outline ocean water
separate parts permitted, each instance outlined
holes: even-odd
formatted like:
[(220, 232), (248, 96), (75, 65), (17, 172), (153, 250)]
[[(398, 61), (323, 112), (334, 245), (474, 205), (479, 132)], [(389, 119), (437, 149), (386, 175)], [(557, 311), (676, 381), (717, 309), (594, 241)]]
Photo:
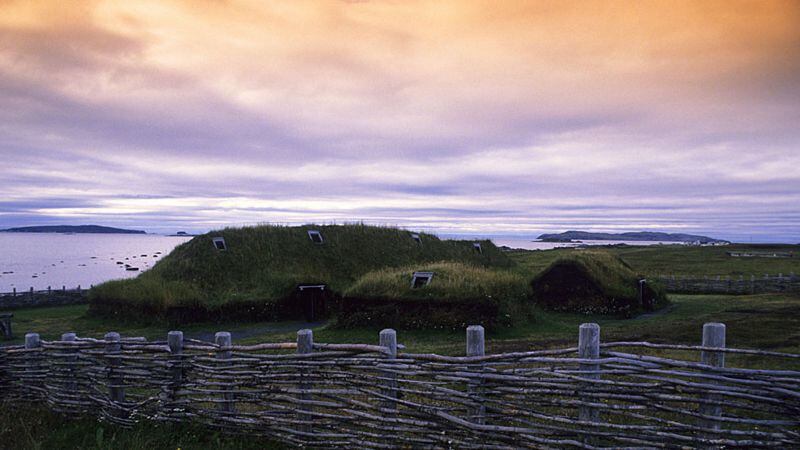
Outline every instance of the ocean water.
[[(192, 238), (189, 237), (125, 234), (70, 234), (48, 233), (0, 233), (0, 293), (9, 292), (16, 288), (19, 293), (32, 287), (36, 290), (61, 289), (63, 285), (68, 289), (73, 289), (79, 285), (85, 287), (114, 279), (131, 278), (150, 268), (161, 258), (178, 245)], [(559, 247), (573, 247), (581, 244), (571, 243), (538, 242), (531, 239), (507, 237), (489, 237), (498, 245), (533, 250), (544, 250)], [(654, 245), (660, 242), (592, 241), (584, 241), (589, 245), (606, 245), (618, 243), (627, 243), (633, 245)], [(478, 236), (446, 236), (442, 238), (483, 239)], [(125, 264), (138, 268), (138, 272), (125, 270)]]
[[(32, 288), (39, 290), (63, 288), (73, 289), (79, 285), (85, 288), (108, 280), (134, 277), (151, 267), (162, 257), (167, 254), (175, 247), (191, 238), (154, 235), (116, 234), (70, 234), (48, 233), (0, 233), (0, 292), (10, 292), (15, 288), (20, 292)], [(136, 267), (140, 271), (127, 271), (124, 264)]]
[(680, 243), (674, 242), (652, 241), (637, 241), (593, 240), (584, 240), (580, 242), (569, 243), (559, 242), (546, 242), (536, 241), (532, 239), (511, 238), (499, 237), (494, 237), (490, 239), (498, 246), (507, 246), (513, 248), (532, 250), (545, 250), (564, 247), (575, 247), (583, 245), (596, 246), (603, 246), (621, 244), (644, 246), (655, 245), (674, 245)]

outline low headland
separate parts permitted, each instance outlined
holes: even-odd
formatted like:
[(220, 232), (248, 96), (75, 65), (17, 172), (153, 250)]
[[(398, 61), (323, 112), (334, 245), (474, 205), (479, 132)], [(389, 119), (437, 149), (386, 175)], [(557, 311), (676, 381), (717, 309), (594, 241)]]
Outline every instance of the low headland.
[(31, 226), (11, 228), (0, 230), (0, 232), (19, 233), (72, 233), (79, 234), (84, 233), (88, 234), (92, 233), (97, 234), (146, 234), (146, 231), (138, 230), (125, 229), (96, 225), (48, 225), (46, 226)]
[(646, 232), (603, 233), (571, 230), (562, 233), (546, 234), (539, 235), (538, 239), (545, 242), (572, 242), (586, 240), (640, 241), (649, 241), (678, 242), (689, 243), (698, 242), (702, 244), (725, 243), (730, 242), (705, 236), (679, 233)]

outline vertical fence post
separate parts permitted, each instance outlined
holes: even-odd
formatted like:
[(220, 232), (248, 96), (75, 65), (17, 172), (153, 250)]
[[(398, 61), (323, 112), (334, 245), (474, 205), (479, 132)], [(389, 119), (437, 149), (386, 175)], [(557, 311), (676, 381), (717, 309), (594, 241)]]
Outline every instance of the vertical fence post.
[[(383, 329), (379, 335), (379, 345), (388, 349), (386, 356), (387, 359), (392, 360), (396, 359), (397, 353), (397, 342), (396, 331), (392, 329)], [(383, 394), (392, 399), (398, 399), (398, 387), (397, 376), (394, 372), (388, 371), (383, 371), (382, 376), (386, 379), (385, 383), (386, 387)], [(397, 409), (397, 405), (395, 401), (386, 399), (382, 402), (382, 406), (386, 414), (393, 417)]]
[(109, 332), (104, 336), (107, 343), (105, 349), (107, 359), (108, 369), (109, 397), (114, 409), (111, 414), (118, 417), (124, 416), (122, 408), (122, 404), (125, 400), (125, 390), (123, 384), (123, 379), (120, 373), (116, 369), (123, 363), (119, 357), (121, 350), (121, 338), (119, 333), (115, 332)]
[[(599, 359), (600, 329), (598, 324), (594, 323), (585, 323), (580, 325), (579, 330), (579, 359)], [(597, 364), (581, 363), (578, 368), (582, 372), (581, 377), (587, 379), (596, 380), (600, 380), (599, 365)], [(588, 406), (580, 406), (579, 411), (579, 421), (599, 422), (599, 409)], [(581, 398), (583, 402), (594, 402), (594, 398), (585, 396)], [(584, 388), (592, 390), (592, 383), (583, 383)]]
[(40, 337), (38, 333), (27, 333), (25, 336), (25, 349), (32, 349), (40, 347), (41, 345)]
[[(25, 384), (30, 385), (39, 385), (40, 382), (37, 378), (37, 373), (40, 367), (40, 361), (41, 359), (39, 354), (34, 353), (27, 356), (28, 361), (26, 369), (26, 374), (29, 378), (28, 380), (24, 380)], [(25, 349), (35, 349), (41, 347), (41, 341), (38, 333), (27, 333), (25, 336)]]
[[(77, 352), (71, 349), (66, 351), (70, 355), (65, 358), (65, 367), (66, 377), (70, 380), (66, 385), (67, 392), (71, 395), (75, 395), (77, 390), (76, 372)], [(77, 338), (76, 333), (70, 332), (61, 335), (61, 341), (68, 342), (75, 342)]]
[(167, 341), (171, 356), (171, 360), (170, 364), (172, 376), (171, 384), (168, 393), (168, 401), (171, 403), (177, 400), (177, 393), (181, 386), (183, 375), (182, 357), (183, 347), (183, 333), (180, 331), (168, 331)]
[[(222, 349), (229, 349), (227, 350), (221, 350), (217, 352), (217, 360), (230, 360), (232, 357), (232, 352), (230, 349), (232, 342), (231, 334), (228, 332), (217, 332), (215, 335), (215, 343)], [(219, 404), (219, 410), (226, 413), (230, 413), (234, 412), (234, 394), (232, 393), (224, 393), (223, 396), (224, 401)], [(231, 387), (222, 387), (221, 390), (231, 390)], [(222, 362), (221, 366), (227, 366), (231, 364)]]
[[(302, 329), (297, 332), (297, 354), (309, 354), (313, 352), (313, 331), (309, 329)], [(300, 393), (299, 397), (301, 401), (308, 401), (312, 399), (311, 394), (305, 391), (311, 389), (310, 376), (308, 367), (300, 370), (300, 380), (299, 387)], [(299, 409), (301, 411), (300, 418), (305, 424), (300, 426), (300, 431), (307, 433), (311, 433), (312, 429), (311, 425), (312, 421), (311, 415), (301, 413), (313, 411), (311, 406), (302, 402)]]
[[(707, 323), (703, 325), (702, 342), (702, 347), (726, 348), (726, 326), (721, 323)], [(720, 399), (719, 395), (711, 394), (705, 394), (702, 399), (715, 403), (700, 403), (700, 414), (713, 417), (720, 417), (722, 413), (722, 407), (719, 403)], [(701, 363), (707, 365), (714, 367), (724, 367), (724, 353), (712, 351), (701, 351)], [(720, 422), (712, 419), (701, 419), (700, 425), (705, 428), (716, 430), (720, 429)], [(705, 438), (714, 438), (714, 434), (706, 434)], [(713, 384), (713, 380), (707, 383)]]
[(17, 291), (16, 287), (14, 287), (12, 293), (12, 297), (16, 297)]
[[(468, 357), (485, 356), (485, 337), (484, 328), (479, 325), (472, 325), (467, 328), (466, 337), (466, 352)], [(480, 424), (484, 424), (485, 420), (485, 406), (481, 398), (482, 390), (482, 380), (472, 380), (468, 386), (468, 392), (471, 397), (475, 397), (476, 406), (470, 410), (470, 415), (473, 422)], [(483, 364), (479, 366), (472, 366), (482, 372)]]
[(31, 300), (33, 300), (34, 294), (34, 288), (32, 287), (30, 287), (29, 292), (29, 296)]

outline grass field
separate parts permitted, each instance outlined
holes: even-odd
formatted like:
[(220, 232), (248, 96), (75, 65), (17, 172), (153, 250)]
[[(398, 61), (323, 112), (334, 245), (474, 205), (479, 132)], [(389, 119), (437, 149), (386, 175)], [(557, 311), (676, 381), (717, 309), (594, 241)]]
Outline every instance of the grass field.
[(280, 449), (288, 447), (262, 438), (232, 436), (198, 426), (165, 424), (142, 422), (130, 429), (99, 423), (94, 418), (86, 417), (67, 420), (61, 415), (49, 411), (46, 406), (24, 406), (7, 404), (0, 401), (0, 448), (18, 450), (62, 449), (79, 450), (135, 450), (150, 449), (154, 450), (195, 449), (244, 450), (254, 449)]
[[(800, 245), (759, 245), (735, 244), (735, 245), (715, 247), (699, 247), (680, 245), (606, 247), (607, 250), (617, 255), (642, 274), (650, 276), (669, 275), (696, 277), (711, 276), (728, 276), (751, 275), (762, 276), (767, 273), (772, 275), (793, 273), (800, 274)], [(561, 248), (544, 251), (514, 251), (507, 253), (519, 265), (520, 269), (530, 273), (538, 273), (561, 256), (573, 252), (580, 252), (585, 250), (568, 248)], [(790, 258), (749, 258), (728, 256), (725, 252), (747, 252), (745, 251), (793, 253), (797, 256)]]
[[(534, 321), (499, 330), (487, 336), (487, 351), (522, 350), (572, 343), (577, 339), (577, 326), (585, 322), (595, 322), (601, 324), (603, 340), (631, 339), (678, 343), (698, 344), (703, 322), (720, 321), (728, 324), (729, 346), (765, 348), (800, 352), (800, 294), (767, 294), (737, 296), (713, 295), (696, 296), (670, 295), (673, 305), (665, 311), (632, 319), (619, 319), (611, 317), (551, 312), (536, 310)], [(87, 315), (87, 305), (16, 310), (14, 320), (16, 339), (10, 343), (21, 343), (25, 332), (39, 332), (44, 340), (57, 339), (63, 332), (77, 331), (81, 336), (101, 338), (107, 331), (117, 331), (126, 336), (143, 336), (149, 339), (164, 340), (170, 327), (161, 323), (147, 324), (136, 323), (124, 324)], [(206, 336), (217, 331), (229, 331), (246, 337), (236, 340), (241, 343), (294, 341), (297, 330), (311, 325), (299, 322), (258, 322), (254, 323), (201, 323), (180, 327), (189, 336)], [(399, 330), (399, 339), (410, 351), (439, 352), (445, 354), (460, 354), (463, 350), (464, 332), (441, 330)], [(377, 342), (379, 328), (340, 329), (324, 324), (311, 324), (317, 342), (335, 342), (368, 343)]]

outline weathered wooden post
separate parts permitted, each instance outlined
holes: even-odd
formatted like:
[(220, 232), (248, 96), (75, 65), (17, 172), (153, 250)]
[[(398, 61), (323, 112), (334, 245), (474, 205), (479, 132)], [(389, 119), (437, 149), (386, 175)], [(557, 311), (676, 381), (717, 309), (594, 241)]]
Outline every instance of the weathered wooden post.
[(25, 336), (25, 349), (32, 349), (37, 348), (41, 346), (41, 342), (40, 337), (38, 333), (27, 333)]
[[(29, 385), (40, 386), (41, 382), (37, 378), (37, 373), (40, 368), (40, 355), (36, 353), (32, 353), (26, 357), (29, 361), (27, 364), (25, 377), (26, 376), (30, 378), (24, 381)], [(41, 347), (41, 341), (38, 333), (27, 333), (25, 336), (25, 349), (32, 350)]]
[[(387, 360), (392, 360), (396, 359), (397, 353), (397, 342), (396, 331), (392, 329), (383, 329), (379, 335), (379, 345), (386, 348), (388, 352), (385, 356)], [(392, 371), (384, 371), (382, 375), (386, 380), (385, 383), (386, 387), (383, 391), (384, 395), (393, 399), (398, 399), (398, 389), (397, 375)], [(384, 400), (382, 407), (387, 415), (394, 416), (397, 409), (397, 405), (395, 401), (391, 400)]]
[[(217, 332), (215, 335), (215, 342), (220, 348), (217, 354), (217, 359), (222, 360), (230, 360), (232, 357), (232, 352), (230, 349), (232, 342), (231, 334), (228, 332)], [(226, 413), (231, 413), (235, 411), (234, 398), (234, 394), (232, 393), (224, 393), (223, 396), (224, 402), (219, 403), (219, 410)], [(228, 366), (231, 364), (222, 362), (221, 366)], [(222, 390), (230, 390), (230, 387), (223, 387)]]
[(13, 313), (0, 313), (0, 325), (2, 325), (2, 338), (6, 340), (14, 339), (13, 338), (12, 323)]
[(48, 297), (52, 295), (52, 293), (51, 286), (48, 286), (47, 289), (47, 293)]
[[(485, 337), (484, 328), (479, 325), (472, 325), (467, 327), (466, 336), (466, 352), (468, 357), (476, 357), (485, 355)], [(468, 392), (475, 402), (477, 406), (470, 410), (470, 415), (473, 422), (480, 424), (484, 424), (485, 420), (485, 406), (481, 397), (483, 380), (478, 379), (470, 382), (468, 386)], [(473, 366), (473, 368), (482, 372), (483, 364)]]
[[(580, 359), (599, 359), (600, 329), (599, 325), (595, 323), (585, 323), (580, 325), (579, 330), (579, 342), (578, 346)], [(581, 363), (578, 368), (582, 372), (581, 377), (585, 379), (596, 380), (600, 379), (599, 364)], [(579, 411), (579, 421), (599, 422), (599, 409), (588, 406), (580, 406)], [(584, 402), (595, 402), (593, 397), (583, 396), (581, 400)], [(589, 390), (592, 389), (592, 382), (586, 382), (581, 385)]]
[(34, 288), (30, 286), (29, 293), (30, 300), (33, 300), (34, 296)]
[[(702, 342), (702, 347), (722, 348), (726, 348), (726, 326), (721, 323), (707, 323), (703, 325)], [(722, 413), (722, 408), (720, 404), (720, 397), (716, 394), (705, 394), (703, 397), (704, 402), (700, 403), (699, 411), (701, 415), (708, 417), (720, 417)], [(724, 367), (724, 353), (715, 351), (704, 351), (701, 352), (701, 363), (713, 367)], [(716, 420), (707, 418), (701, 418), (700, 422), (700, 426), (708, 429), (719, 430), (721, 426), (720, 422)], [(705, 439), (714, 439), (714, 434), (710, 433), (705, 435)], [(713, 380), (710, 380), (706, 382), (713, 385)]]
[(177, 393), (182, 383), (183, 375), (182, 359), (183, 345), (183, 333), (180, 331), (168, 331), (167, 341), (171, 356), (170, 366), (172, 375), (172, 379), (168, 392), (168, 401), (173, 402), (177, 400)]
[(119, 357), (121, 352), (121, 337), (119, 333), (115, 332), (110, 332), (105, 335), (106, 346), (105, 349), (108, 368), (109, 398), (114, 408), (112, 412), (113, 416), (122, 417), (125, 415), (122, 408), (125, 401), (125, 391), (123, 378), (117, 369), (121, 366), (122, 361)]
[(66, 289), (65, 285), (62, 285), (62, 294), (66, 294)]
[[(64, 352), (69, 354), (65, 358), (65, 368), (64, 366), (65, 377), (69, 380), (65, 385), (68, 394), (73, 396), (77, 394), (76, 367), (77, 357), (76, 350), (73, 349), (69, 349)], [(70, 332), (61, 335), (61, 341), (66, 342), (75, 342), (77, 338), (76, 333)]]
[[(299, 387), (300, 393), (299, 397), (301, 401), (299, 410), (303, 412), (308, 412), (312, 411), (312, 407), (304, 402), (311, 400), (311, 394), (307, 392), (312, 387), (309, 378), (310, 374), (308, 373), (309, 369), (302, 369), (299, 375), (300, 379)], [(313, 331), (309, 329), (302, 329), (297, 332), (297, 354), (309, 354), (313, 352)], [(307, 424), (300, 427), (300, 431), (307, 433), (311, 433), (312, 429), (311, 425), (312, 419), (311, 415), (300, 413), (300, 419)]]
[(17, 293), (17, 291), (16, 287), (14, 287), (12, 293), (12, 297), (16, 297)]

